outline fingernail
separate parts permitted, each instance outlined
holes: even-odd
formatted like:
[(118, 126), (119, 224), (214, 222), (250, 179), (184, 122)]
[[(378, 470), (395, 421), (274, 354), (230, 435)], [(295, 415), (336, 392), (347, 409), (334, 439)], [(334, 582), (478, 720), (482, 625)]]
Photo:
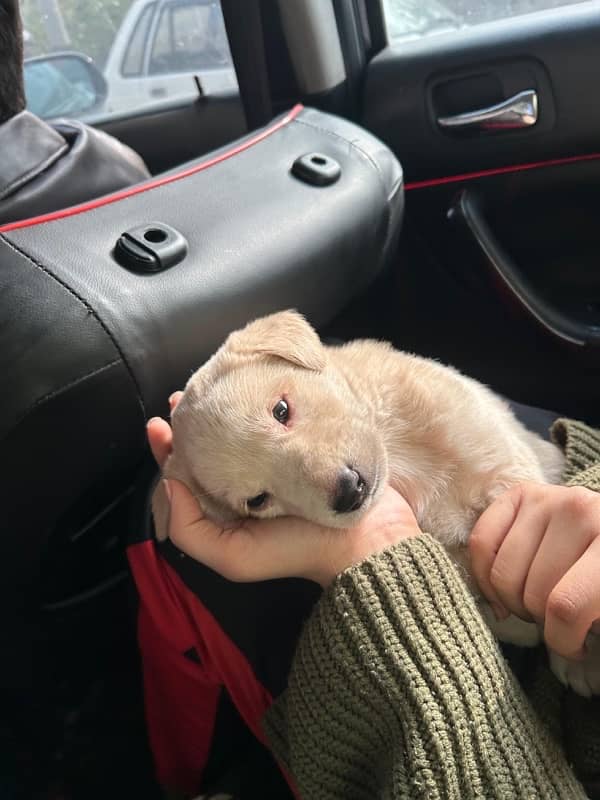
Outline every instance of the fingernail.
[(168, 480), (164, 479), (163, 480), (163, 484), (168, 501), (171, 503), (172, 497), (172, 490)]
[(147, 421), (146, 426), (147, 427), (152, 423), (155, 421), (159, 419), (159, 418), (160, 417), (154, 416)]
[(178, 393), (176, 392), (175, 392), (171, 394), (168, 399), (169, 404), (172, 405), (174, 401), (175, 397), (175, 395)]
[(510, 612), (506, 609), (499, 603), (492, 602), (490, 605), (495, 615), (497, 620), (500, 621), (504, 620), (510, 616)]

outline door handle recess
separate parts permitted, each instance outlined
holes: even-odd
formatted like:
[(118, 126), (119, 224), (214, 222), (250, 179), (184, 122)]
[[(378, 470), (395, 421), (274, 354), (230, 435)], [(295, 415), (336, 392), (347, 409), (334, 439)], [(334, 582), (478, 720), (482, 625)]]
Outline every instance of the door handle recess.
[(549, 334), (563, 343), (575, 348), (585, 348), (596, 357), (600, 346), (600, 326), (582, 322), (552, 305), (548, 302), (517, 265), (509, 254), (501, 245), (486, 219), (484, 197), (478, 192), (471, 189), (464, 189), (451, 207), (451, 217), (461, 223), (476, 245), (483, 258), (483, 262), (488, 268), (495, 280), (505, 291), (545, 333)]
[(485, 108), (450, 116), (438, 117), (437, 121), (440, 127), (449, 130), (455, 129), (460, 130), (466, 129), (484, 132), (525, 128), (535, 125), (538, 119), (538, 101), (537, 92), (529, 88), (498, 104)]

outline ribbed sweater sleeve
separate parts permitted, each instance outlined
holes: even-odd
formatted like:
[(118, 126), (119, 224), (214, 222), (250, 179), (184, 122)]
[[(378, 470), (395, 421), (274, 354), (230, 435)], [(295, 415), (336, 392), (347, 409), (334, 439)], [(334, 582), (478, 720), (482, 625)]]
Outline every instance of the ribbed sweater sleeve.
[(444, 549), (428, 535), (404, 541), (341, 574), (321, 598), (301, 636), (286, 692), (269, 711), (264, 723), (275, 753), (294, 779), (303, 800), (436, 799), (447, 800), (543, 798), (547, 800), (586, 797), (561, 752), (538, 719), (513, 676), (458, 573)]

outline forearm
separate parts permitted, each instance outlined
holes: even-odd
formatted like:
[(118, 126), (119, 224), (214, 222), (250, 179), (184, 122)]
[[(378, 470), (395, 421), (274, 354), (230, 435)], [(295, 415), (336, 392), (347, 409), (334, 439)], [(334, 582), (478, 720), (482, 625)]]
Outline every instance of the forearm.
[(444, 549), (425, 535), (400, 544), (341, 574), (322, 598), (301, 636), (286, 696), (271, 712), (266, 723), (275, 750), (292, 774), (303, 798), (374, 798), (378, 797), (451, 798), (581, 798), (585, 796), (556, 746), (543, 729), (510, 672), (492, 636), (480, 616), (474, 602)]

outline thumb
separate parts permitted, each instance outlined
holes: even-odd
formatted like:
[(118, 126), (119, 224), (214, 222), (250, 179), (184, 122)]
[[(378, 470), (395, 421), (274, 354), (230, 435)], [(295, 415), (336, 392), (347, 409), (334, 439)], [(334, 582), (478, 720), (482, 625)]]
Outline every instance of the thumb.
[[(229, 577), (232, 549), (235, 563), (235, 529), (227, 530), (206, 518), (196, 499), (184, 484), (173, 478), (165, 481), (165, 490), (169, 503), (168, 533), (170, 539), (177, 548), (192, 558), (202, 563), (226, 577)], [(244, 545), (243, 541), (238, 543)]]
[(163, 483), (168, 502), (169, 509), (168, 524), (169, 536), (175, 531), (192, 529), (207, 522), (202, 511), (195, 498), (186, 486), (178, 480), (172, 479), (164, 479)]

